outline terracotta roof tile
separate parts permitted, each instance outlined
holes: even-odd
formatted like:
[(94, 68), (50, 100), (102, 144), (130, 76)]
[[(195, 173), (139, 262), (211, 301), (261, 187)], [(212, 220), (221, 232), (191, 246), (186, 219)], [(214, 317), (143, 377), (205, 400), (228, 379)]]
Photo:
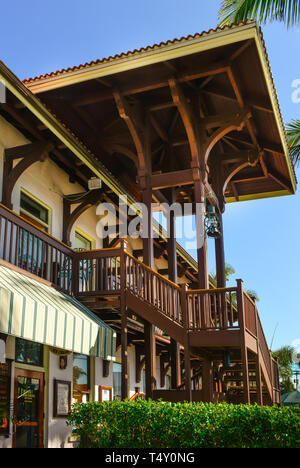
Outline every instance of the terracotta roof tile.
[(232, 29), (243, 26), (247, 24), (254, 24), (254, 21), (241, 21), (238, 23), (227, 25), (213, 29), (212, 28), (206, 31), (192, 35), (185, 36), (164, 42), (157, 43), (131, 51), (124, 52), (100, 59), (95, 60), (80, 65), (59, 70), (23, 80), (23, 84), (28, 84), (36, 82), (40, 80), (46, 79), (57, 76), (72, 72), (74, 72), (101, 64), (102, 63), (109, 62), (114, 60), (131, 56), (160, 48), (166, 47), (166, 46), (195, 39), (221, 31), (228, 29)]

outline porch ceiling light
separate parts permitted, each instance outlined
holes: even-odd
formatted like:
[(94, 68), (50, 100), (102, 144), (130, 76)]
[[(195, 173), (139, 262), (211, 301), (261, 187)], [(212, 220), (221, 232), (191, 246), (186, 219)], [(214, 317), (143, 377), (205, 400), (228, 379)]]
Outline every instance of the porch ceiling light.
[(207, 236), (216, 239), (221, 237), (221, 227), (219, 215), (215, 212), (215, 207), (211, 205), (209, 205), (208, 210), (205, 217), (205, 231)]

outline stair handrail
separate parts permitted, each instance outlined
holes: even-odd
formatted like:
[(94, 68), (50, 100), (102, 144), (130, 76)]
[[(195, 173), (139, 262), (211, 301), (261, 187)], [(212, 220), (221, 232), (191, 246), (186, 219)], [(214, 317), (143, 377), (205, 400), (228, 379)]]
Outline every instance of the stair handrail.
[(132, 259), (137, 263), (141, 265), (141, 266), (149, 271), (154, 275), (157, 277), (161, 278), (164, 282), (168, 283), (170, 286), (174, 287), (179, 290), (180, 290), (180, 286), (177, 284), (173, 282), (159, 273), (139, 260), (131, 254), (125, 249), (124, 251), (125, 255), (126, 255)]

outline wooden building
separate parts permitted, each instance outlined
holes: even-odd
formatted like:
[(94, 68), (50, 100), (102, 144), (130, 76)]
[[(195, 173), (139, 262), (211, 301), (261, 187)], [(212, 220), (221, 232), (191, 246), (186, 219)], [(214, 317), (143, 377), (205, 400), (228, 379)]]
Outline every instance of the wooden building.
[[(117, 358), (121, 371), (120, 398), (139, 397), (143, 392), (143, 369), (145, 369), (145, 396), (170, 401), (223, 401), (268, 404), (280, 403), (278, 367), (268, 348), (254, 300), (244, 291), (242, 280), (238, 280), (236, 287), (226, 288), (222, 214), (227, 203), (294, 194), (296, 189), (296, 179), (265, 46), (260, 29), (252, 21), (180, 39), (27, 80), (22, 84), (1, 62), (0, 75), (8, 90), (6, 102), (0, 105), (1, 119), (23, 136), (4, 145), (1, 218), (1, 265), (19, 275), (30, 275), (30, 280), (44, 282), (92, 312), (94, 318), (117, 332)], [(175, 202), (181, 205), (189, 202), (197, 215), (197, 230), (199, 240), (211, 212), (218, 232), (215, 240), (217, 285), (208, 276), (206, 240), (198, 245), (196, 262), (176, 241), (175, 216), (168, 217), (168, 235), (152, 218), (153, 202), (160, 208)], [(96, 209), (103, 202), (112, 204), (117, 209), (120, 196), (130, 206), (142, 201), (148, 208), (148, 235), (142, 239), (122, 238), (120, 229), (133, 218), (118, 211), (119, 236), (101, 241), (95, 233), (95, 225), (100, 222)], [(32, 199), (20, 181), (27, 175), (33, 193), (38, 190), (40, 173), (49, 178), (43, 202), (60, 208), (55, 232), (49, 233), (47, 216), (41, 219), (36, 205), (36, 216), (29, 216), (28, 209)], [(112, 373), (105, 354), (98, 353), (102, 363), (101, 379), (109, 379)], [(89, 191), (89, 182), (94, 175), (102, 180), (102, 188)], [(64, 184), (52, 176), (55, 166), (65, 180)], [(14, 336), (1, 326), (1, 334)], [(112, 385), (100, 385), (109, 392)]]

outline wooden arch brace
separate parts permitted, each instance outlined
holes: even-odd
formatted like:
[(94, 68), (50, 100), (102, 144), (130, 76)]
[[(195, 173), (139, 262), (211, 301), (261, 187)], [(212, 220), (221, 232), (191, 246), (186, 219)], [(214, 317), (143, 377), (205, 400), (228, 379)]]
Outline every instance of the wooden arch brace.
[[(86, 193), (86, 194), (81, 197), (80, 198), (78, 193), (78, 197), (73, 199), (64, 198), (63, 205), (63, 242), (68, 245), (70, 245), (70, 238), (71, 230), (74, 224), (79, 217), (87, 210), (94, 205), (100, 202), (103, 191), (102, 189), (98, 189)], [(74, 204), (79, 204), (78, 208), (77, 206), (71, 213), (71, 206)]]
[[(229, 115), (210, 116), (205, 118), (196, 118), (195, 114), (178, 81), (174, 78), (169, 80), (169, 84), (173, 101), (177, 107), (180, 114), (188, 137), (191, 154), (192, 163), (191, 165), (194, 171), (194, 179), (197, 180), (198, 176), (196, 170), (200, 168), (204, 183), (208, 172), (208, 159), (212, 150), (219, 141), (227, 134), (234, 130), (241, 131), (251, 117), (251, 112), (249, 108), (245, 107), (235, 114)], [(208, 137), (205, 130), (205, 128), (218, 128)]]
[[(12, 209), (12, 192), (17, 181), (20, 177), (30, 166), (39, 161), (44, 161), (47, 157), (49, 153), (54, 147), (52, 143), (44, 141), (40, 141), (7, 149), (5, 149), (4, 154), (3, 179), (2, 198), (2, 203), (10, 209)], [(14, 167), (14, 161), (20, 159), (20, 160)]]
[[(240, 152), (236, 153), (238, 157), (237, 156), (236, 161), (233, 157), (234, 164), (230, 164), (226, 167), (222, 166), (219, 161), (220, 157), (214, 158), (214, 162), (211, 171), (213, 182), (219, 202), (220, 211), (224, 213), (225, 203), (225, 192), (228, 185), (233, 177), (239, 172), (245, 168), (250, 166), (254, 167), (258, 164), (260, 156), (259, 152), (255, 150), (245, 152)], [(240, 157), (245, 153), (244, 157)], [(226, 159), (222, 161), (226, 163)], [(232, 160), (227, 160), (228, 162)]]
[(138, 170), (138, 174), (142, 187), (146, 189), (144, 181), (150, 173), (151, 169), (151, 159), (147, 143), (147, 127), (143, 121), (141, 113), (137, 111), (134, 107), (130, 106), (126, 99), (118, 90), (114, 90), (113, 94), (118, 111), (120, 116), (126, 123), (130, 133), (137, 152)]
[(172, 97), (174, 103), (177, 107), (184, 125), (188, 139), (191, 153), (192, 163), (192, 167), (197, 167), (202, 166), (203, 171), (206, 168), (201, 164), (205, 161), (201, 161), (201, 157), (200, 138), (199, 131), (200, 127), (196, 123), (195, 116), (194, 116), (190, 105), (187, 99), (184, 94), (182, 89), (179, 83), (174, 77), (169, 80), (169, 85)]

